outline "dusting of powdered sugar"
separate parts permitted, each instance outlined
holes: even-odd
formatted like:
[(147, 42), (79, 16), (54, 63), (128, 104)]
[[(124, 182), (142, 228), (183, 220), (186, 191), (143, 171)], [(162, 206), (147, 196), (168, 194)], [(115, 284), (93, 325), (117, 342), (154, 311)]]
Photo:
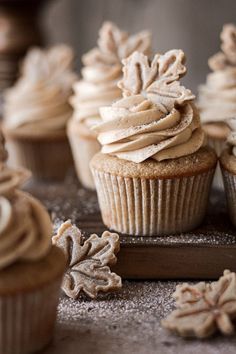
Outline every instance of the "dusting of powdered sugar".
[(184, 340), (170, 333), (161, 327), (161, 320), (174, 309), (174, 302), (172, 295), (177, 284), (176, 282), (136, 282), (124, 281), (122, 290), (117, 293), (104, 296), (100, 296), (97, 300), (92, 300), (82, 297), (76, 301), (68, 298), (62, 295), (58, 310), (58, 319), (56, 329), (56, 334), (54, 342), (45, 353), (48, 354), (91, 354), (106, 354), (110, 353), (117, 354), (187, 354), (191, 353), (218, 354), (224, 353), (231, 354), (235, 353), (236, 338), (230, 338), (230, 339), (217, 335), (211, 339), (202, 341), (196, 340)]
[[(171, 312), (174, 307), (174, 302), (172, 298), (177, 282), (163, 281), (124, 281), (122, 289), (118, 293), (101, 295), (95, 301), (82, 296), (76, 301), (62, 295), (60, 300), (54, 341), (43, 354), (144, 354), (187, 354), (191, 353), (218, 354), (224, 353), (231, 354), (235, 353), (236, 337), (227, 338), (217, 335), (211, 339), (202, 341), (192, 340), (184, 340), (170, 333), (161, 327), (161, 319)], [(69, 218), (81, 228), (85, 238), (93, 231), (95, 225), (102, 233), (105, 229), (100, 216), (96, 193), (87, 191), (80, 186), (74, 177), (69, 176), (64, 184), (49, 184), (29, 183), (25, 188), (41, 199), (48, 209), (54, 222), (55, 231), (62, 222)], [(173, 244), (177, 243), (190, 244), (236, 244), (235, 233), (225, 213), (225, 206), (221, 192), (216, 192), (211, 199), (211, 211), (202, 227), (193, 233), (164, 237), (143, 237), (121, 236), (121, 243), (132, 243)]]

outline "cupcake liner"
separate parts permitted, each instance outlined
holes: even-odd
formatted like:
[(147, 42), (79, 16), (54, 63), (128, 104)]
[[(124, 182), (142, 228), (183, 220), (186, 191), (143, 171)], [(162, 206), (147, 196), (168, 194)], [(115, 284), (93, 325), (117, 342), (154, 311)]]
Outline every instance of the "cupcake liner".
[(38, 351), (45, 347), (49, 343), (52, 338), (58, 302), (61, 280), (58, 279), (49, 285), (29, 293), (21, 293), (14, 295), (0, 296), (0, 353), (9, 354), (26, 354)]
[(225, 140), (219, 139), (214, 138), (207, 136), (207, 144), (214, 149), (218, 157), (220, 156), (226, 145)]
[(7, 137), (7, 141), (6, 146), (9, 153), (9, 165), (15, 168), (20, 167), (24, 167), (32, 171), (33, 176), (38, 179), (55, 180), (63, 180), (67, 174), (68, 170), (73, 164), (72, 157), (68, 140), (66, 136), (59, 137), (50, 139), (50, 136), (46, 139), (35, 139), (11, 137)]
[(69, 131), (68, 134), (69, 139), (76, 170), (78, 178), (83, 186), (90, 189), (95, 190), (95, 186), (92, 174), (90, 169), (89, 164), (92, 158), (96, 153), (100, 151), (101, 147), (98, 141), (93, 137), (81, 137), (76, 133)]
[[(220, 156), (226, 145), (225, 141), (221, 139), (217, 139), (207, 136), (207, 144), (214, 149), (218, 157)], [(224, 189), (224, 185), (222, 177), (221, 169), (220, 168), (219, 163), (218, 163), (216, 168), (215, 173), (213, 180), (213, 187), (219, 189), (223, 190)]]
[(229, 215), (231, 220), (235, 227), (236, 225), (236, 175), (233, 174), (223, 168), (221, 164), (221, 167), (223, 178), (225, 190), (226, 197)]
[(93, 173), (97, 191), (99, 203), (104, 224), (113, 230), (126, 234), (144, 236), (175, 234), (188, 231), (198, 226), (204, 218), (208, 202), (209, 193), (214, 172), (214, 168), (204, 173), (180, 178), (164, 179), (153, 179), (122, 177), (99, 171), (93, 168)]

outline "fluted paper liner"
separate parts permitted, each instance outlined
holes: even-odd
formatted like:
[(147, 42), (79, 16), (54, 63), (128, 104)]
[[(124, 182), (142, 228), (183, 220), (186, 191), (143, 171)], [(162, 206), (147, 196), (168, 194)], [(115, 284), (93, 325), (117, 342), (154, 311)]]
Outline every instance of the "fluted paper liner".
[[(214, 149), (218, 157), (220, 156), (222, 152), (226, 145), (226, 143), (224, 140), (220, 139), (210, 138), (212, 137), (207, 136), (207, 144)], [(216, 166), (215, 174), (213, 180), (213, 187), (223, 190), (224, 189), (224, 185), (222, 177), (221, 169), (220, 168), (219, 163), (217, 163), (217, 168)]]
[(32, 171), (33, 176), (40, 179), (57, 180), (63, 180), (67, 174), (68, 170), (73, 164), (72, 157), (68, 140), (66, 136), (55, 139), (45, 139), (39, 140), (19, 138), (15, 137), (7, 138), (7, 144), (6, 144), (9, 154), (9, 165), (15, 168), (22, 166)]
[(56, 313), (58, 302), (61, 279), (59, 279), (48, 285), (34, 292), (24, 293), (26, 292), (10, 296), (0, 296), (0, 353), (5, 354), (26, 354), (38, 351), (45, 347), (50, 341), (52, 337), (56, 317)]
[(225, 190), (226, 197), (229, 214), (231, 220), (234, 225), (236, 226), (236, 175), (233, 174), (223, 168), (221, 164), (221, 167), (223, 178)]
[(93, 173), (97, 190), (99, 203), (104, 224), (113, 230), (126, 234), (143, 236), (162, 235), (182, 232), (191, 230), (198, 226), (204, 218), (208, 202), (208, 198), (214, 171), (214, 169), (204, 173), (187, 177), (168, 179), (152, 179), (121, 177), (93, 169)]
[(73, 132), (72, 129), (68, 129), (68, 135), (72, 152), (73, 157), (78, 178), (84, 187), (95, 190), (95, 186), (92, 174), (90, 169), (89, 164), (92, 158), (96, 153), (100, 151), (101, 147), (99, 143), (96, 138), (90, 137), (92, 138), (80, 137), (77, 132)]

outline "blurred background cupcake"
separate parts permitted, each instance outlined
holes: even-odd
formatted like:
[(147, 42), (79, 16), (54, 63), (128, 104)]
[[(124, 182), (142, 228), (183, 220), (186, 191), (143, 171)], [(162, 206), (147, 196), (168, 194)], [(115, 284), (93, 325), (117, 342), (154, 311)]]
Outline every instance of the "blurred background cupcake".
[(24, 170), (15, 171), (6, 166), (5, 162), (7, 157), (3, 139), (0, 132), (0, 309), (0, 352), (5, 354), (28, 353), (39, 351), (51, 341), (56, 317), (57, 304), (59, 300), (60, 286), (66, 265), (66, 260), (61, 250), (51, 244), (52, 227), (49, 215), (41, 203), (30, 195), (19, 190), (19, 186), (29, 177), (29, 173)]
[[(236, 116), (236, 27), (232, 24), (225, 24), (221, 33), (222, 46), (221, 47), (222, 51), (216, 54), (209, 59), (209, 67), (214, 71), (207, 76), (207, 80), (205, 85), (201, 85), (199, 89), (199, 99), (198, 103), (204, 130), (207, 136), (209, 145), (214, 148), (219, 157), (225, 145), (226, 140), (230, 130), (227, 124), (227, 119), (231, 118)], [(218, 168), (214, 182), (216, 187), (222, 187), (222, 180), (220, 172)]]
[(122, 75), (122, 69), (121, 60), (127, 57), (135, 50), (149, 54), (151, 49), (151, 36), (149, 32), (144, 31), (132, 36), (126, 32), (122, 31), (115, 25), (109, 22), (105, 22), (99, 32), (98, 45), (82, 57), (82, 61), (84, 66), (81, 71), (82, 79), (74, 84), (74, 95), (70, 101), (74, 109), (73, 116), (68, 125), (68, 135), (70, 142), (78, 176), (82, 184), (86, 187), (94, 189), (94, 184), (91, 172), (89, 167), (89, 163), (94, 154), (100, 150), (100, 145), (96, 138), (96, 133), (91, 131), (91, 127), (100, 122), (99, 107), (108, 105), (115, 101), (121, 97), (121, 90), (116, 86)]
[(2, 97), (5, 89), (13, 85), (19, 74), (19, 64), (29, 48), (34, 45), (42, 45), (43, 41), (43, 36), (39, 26), (40, 10), (41, 6), (45, 0), (31, 1), (33, 0), (17, 1), (7, 1), (1, 0), (0, 3), (0, 116), (2, 116)]
[(227, 122), (230, 128), (230, 133), (227, 139), (227, 147), (223, 151), (220, 157), (220, 164), (223, 177), (224, 184), (229, 215), (232, 222), (236, 227), (236, 117), (228, 120)]
[(72, 109), (68, 101), (72, 91), (72, 85), (76, 79), (76, 75), (73, 71), (73, 52), (71, 48), (65, 45), (58, 45), (49, 49), (34, 48), (29, 51), (23, 63), (20, 77), (14, 86), (10, 89), (6, 91), (4, 98), (4, 113), (3, 128), (6, 138), (10, 157), (9, 164), (14, 167), (24, 166), (32, 171), (34, 177), (42, 179), (63, 179), (72, 163), (71, 153), (66, 134), (66, 125), (68, 120), (72, 113)]

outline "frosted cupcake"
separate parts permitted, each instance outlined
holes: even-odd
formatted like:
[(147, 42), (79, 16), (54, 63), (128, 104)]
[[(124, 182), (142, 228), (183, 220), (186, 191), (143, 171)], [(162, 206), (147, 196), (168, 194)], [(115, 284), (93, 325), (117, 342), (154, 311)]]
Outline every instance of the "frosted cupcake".
[[(216, 54), (209, 59), (209, 66), (213, 72), (209, 74), (205, 85), (200, 86), (199, 91), (199, 106), (204, 130), (207, 136), (209, 145), (213, 147), (218, 155), (219, 157), (225, 145), (225, 143), (230, 130), (227, 124), (227, 119), (236, 116), (236, 28), (233, 24), (228, 24), (223, 27), (221, 35), (222, 44), (221, 47), (222, 51)], [(217, 187), (222, 187), (222, 179), (218, 169), (214, 185)]]
[(236, 227), (236, 117), (228, 120), (227, 122), (231, 130), (227, 140), (228, 146), (224, 150), (221, 155), (220, 160), (220, 164), (223, 177), (224, 184), (229, 213), (232, 222)]
[(63, 179), (69, 168), (72, 164), (72, 158), (66, 132), (66, 125), (68, 120), (72, 113), (72, 108), (69, 103), (68, 100), (72, 92), (72, 84), (75, 82), (76, 76), (72, 70), (73, 54), (72, 50), (68, 47), (64, 45), (59, 45), (47, 50), (36, 48), (29, 51), (23, 63), (21, 75), (15, 86), (8, 90), (5, 96), (3, 129), (6, 137), (10, 158), (9, 162), (11, 166), (16, 167), (23, 166), (31, 170), (34, 176), (38, 178), (49, 179)]
[(122, 78), (122, 67), (121, 60), (127, 57), (135, 50), (143, 52), (147, 54), (150, 52), (151, 40), (150, 32), (144, 31), (132, 36), (127, 33), (122, 31), (113, 24), (109, 22), (105, 22), (99, 32), (98, 46), (90, 51), (81, 58), (84, 66), (81, 72), (83, 79), (74, 84), (74, 95), (70, 101), (74, 109), (74, 113), (68, 125), (68, 133), (78, 177), (83, 185), (94, 190), (94, 184), (91, 172), (89, 168), (89, 163), (94, 154), (100, 150), (100, 145), (96, 138), (96, 133), (91, 131), (91, 127), (97, 124), (101, 121), (99, 110), (101, 106), (109, 105), (114, 101), (121, 97), (121, 91), (117, 86), (117, 82)]
[(127, 59), (123, 60), (124, 66), (123, 70), (124, 74), (123, 79), (119, 85), (123, 92), (123, 98), (110, 106), (101, 108), (101, 114), (103, 122), (94, 128), (102, 145), (102, 151), (95, 155), (90, 164), (95, 181), (103, 221), (109, 228), (127, 234), (144, 236), (163, 235), (187, 231), (195, 228), (201, 223), (204, 217), (207, 205), (209, 192), (217, 160), (215, 152), (210, 147), (204, 147), (204, 133), (201, 127), (199, 115), (193, 102), (194, 96), (191, 91), (180, 85), (179, 79), (185, 74), (186, 70), (184, 65), (185, 57), (181, 50), (172, 50), (162, 55), (156, 54), (151, 63), (144, 54), (136, 52)]
[(29, 175), (24, 171), (14, 171), (5, 166), (6, 154), (1, 136), (0, 141), (0, 310), (0, 352), (6, 354), (26, 354), (41, 350), (51, 339), (55, 321), (61, 281), (65, 268), (65, 259), (60, 249), (51, 245), (51, 238), (52, 228), (49, 216), (44, 207), (32, 196), (19, 190), (19, 186)]

